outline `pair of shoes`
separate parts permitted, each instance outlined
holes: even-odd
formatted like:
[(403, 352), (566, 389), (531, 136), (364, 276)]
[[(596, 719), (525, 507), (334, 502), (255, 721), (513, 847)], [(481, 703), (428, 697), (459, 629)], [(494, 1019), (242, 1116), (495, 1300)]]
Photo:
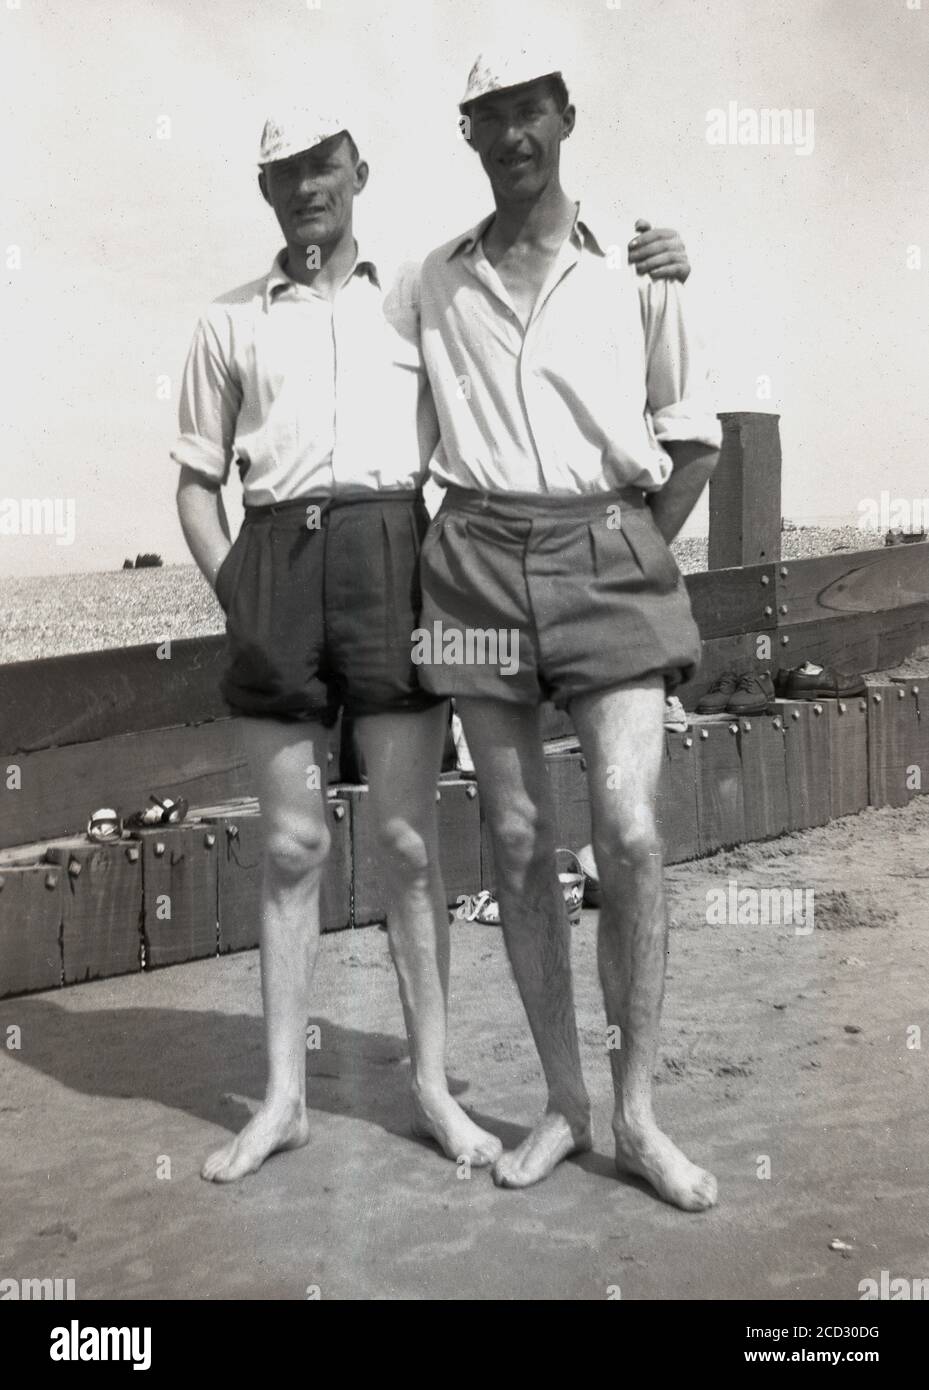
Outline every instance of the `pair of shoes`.
[(672, 731), (685, 733), (690, 726), (687, 714), (679, 698), (669, 694), (665, 699), (664, 727)]
[(808, 660), (799, 667), (779, 670), (776, 679), (776, 691), (781, 698), (791, 700), (813, 700), (851, 698), (866, 693), (866, 683), (861, 675), (841, 672), (831, 668), (821, 666)]
[(745, 715), (767, 713), (773, 713), (775, 708), (775, 688), (769, 670), (737, 672), (731, 669), (720, 674), (697, 704), (697, 712), (703, 714), (722, 714)]

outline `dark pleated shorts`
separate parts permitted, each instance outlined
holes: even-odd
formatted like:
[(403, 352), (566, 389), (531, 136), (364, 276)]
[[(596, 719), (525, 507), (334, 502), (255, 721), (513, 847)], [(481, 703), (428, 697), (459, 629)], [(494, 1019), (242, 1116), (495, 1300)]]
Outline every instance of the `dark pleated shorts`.
[(565, 709), (574, 697), (661, 673), (669, 691), (692, 677), (700, 660), (701, 643), (682, 576), (640, 490), (564, 498), (517, 494), (484, 494), (451, 487), (423, 542), (421, 637), (417, 663), (423, 685), (433, 693), (535, 704), (546, 698)]
[(246, 507), (244, 523), (216, 578), (216, 593), (227, 619), (227, 665), (221, 681), (222, 695), (233, 712), (251, 716), (317, 721), (331, 728), (341, 708), (353, 715), (422, 710), (438, 702), (420, 686), (411, 657), (411, 632), (418, 625), (420, 601), (419, 554), (429, 520), (420, 492), (385, 492), (370, 496), (309, 497), (270, 506)]

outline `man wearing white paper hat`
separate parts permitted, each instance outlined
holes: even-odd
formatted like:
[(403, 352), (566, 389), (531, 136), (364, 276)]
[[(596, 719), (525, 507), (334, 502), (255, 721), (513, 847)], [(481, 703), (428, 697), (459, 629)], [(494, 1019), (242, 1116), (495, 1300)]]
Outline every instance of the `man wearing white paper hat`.
[(658, 267), (656, 279), (635, 281), (606, 220), (564, 194), (560, 175), (561, 147), (574, 131), (575, 113), (558, 65), (523, 52), (475, 62), (461, 105), (463, 130), (490, 181), (496, 211), (427, 257), (421, 275), (422, 349), (440, 423), (442, 446), (432, 471), (448, 492), (423, 544), (421, 629), (443, 632), (447, 648), (467, 651), (469, 632), (514, 634), (519, 660), (501, 664), (423, 660), (420, 679), (432, 693), (455, 696), (476, 769), (499, 876), (497, 888), (506, 943), (548, 1084), (547, 1110), (525, 1140), (493, 1167), (499, 1185), (524, 1187), (540, 1181), (569, 1153), (591, 1147), (590, 1109), (580, 1065), (565, 907), (555, 868), (555, 817), (540, 735), (539, 706), (547, 698), (570, 712), (587, 764), (594, 844), (602, 892), (598, 954), (611, 1048), (617, 1169), (645, 1177), (665, 1200), (689, 1211), (704, 1210), (716, 1201), (716, 1179), (690, 1161), (656, 1125), (651, 1096), (664, 979), (667, 926), (655, 805), (664, 747), (664, 695), (692, 674), (701, 650), (685, 587), (668, 546), (695, 504), (718, 457), (719, 433), (680, 287)]
[[(387, 315), (376, 264), (360, 254), (353, 233), (353, 201), (365, 187), (368, 172), (342, 117), (301, 113), (266, 122), (259, 156), (261, 193), (275, 213), (286, 243), (268, 273), (214, 302), (196, 328), (179, 402), (181, 434), (171, 456), (181, 465), (177, 507), (192, 552), (227, 614), (227, 664), (221, 687), (232, 712), (239, 715), (262, 809), (264, 873), (261, 904), (261, 956), (269, 1078), (264, 1101), (241, 1134), (206, 1158), (204, 1178), (232, 1182), (257, 1169), (271, 1152), (305, 1145), (309, 1136), (305, 1094), (306, 1033), (319, 928), (319, 885), (327, 852), (326, 777), (328, 731), (341, 708), (354, 716), (366, 766), (389, 901), (389, 943), (397, 970), (411, 1053), (414, 1132), (436, 1141), (448, 1157), (486, 1166), (498, 1156), (502, 1144), (471, 1120), (449, 1093), (444, 1065), (450, 926), (438, 859), (435, 793), (448, 705), (419, 688), (408, 636), (418, 619), (418, 545), (428, 523), (420, 486), (438, 434), (418, 347), (418, 328), (407, 283), (394, 285)], [(232, 546), (220, 493), (235, 460), (247, 504), (243, 527)]]

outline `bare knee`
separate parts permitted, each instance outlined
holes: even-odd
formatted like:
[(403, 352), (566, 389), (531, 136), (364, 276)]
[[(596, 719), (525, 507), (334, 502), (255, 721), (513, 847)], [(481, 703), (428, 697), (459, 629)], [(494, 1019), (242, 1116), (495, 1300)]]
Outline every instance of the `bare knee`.
[(324, 821), (304, 820), (277, 823), (268, 828), (265, 839), (265, 857), (267, 868), (282, 883), (297, 883), (306, 878), (320, 873), (328, 855), (330, 844), (330, 834)]
[(425, 835), (407, 821), (400, 818), (391, 818), (380, 827), (378, 838), (383, 859), (389, 873), (395, 878), (406, 883), (426, 880), (431, 870), (433, 858)]
[(662, 843), (653, 816), (643, 812), (631, 817), (617, 819), (595, 833), (593, 843), (599, 872), (602, 879), (608, 879), (615, 873), (626, 873), (662, 867)]
[(493, 850), (498, 870), (507, 880), (524, 880), (544, 867), (551, 870), (554, 850), (554, 839), (552, 830), (541, 810), (529, 802), (510, 804), (493, 829)]

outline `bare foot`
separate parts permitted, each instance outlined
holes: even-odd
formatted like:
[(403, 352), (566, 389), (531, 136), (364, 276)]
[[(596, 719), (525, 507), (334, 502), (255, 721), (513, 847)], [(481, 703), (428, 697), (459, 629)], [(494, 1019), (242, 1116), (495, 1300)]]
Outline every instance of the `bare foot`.
[(232, 1183), (257, 1170), (272, 1153), (303, 1147), (308, 1142), (310, 1132), (305, 1107), (301, 1102), (269, 1102), (265, 1101), (259, 1108), (239, 1135), (229, 1143), (208, 1156), (200, 1173), (205, 1180), (221, 1183)]
[(616, 1167), (619, 1172), (630, 1172), (646, 1179), (664, 1200), (687, 1211), (703, 1211), (713, 1206), (717, 1199), (717, 1184), (714, 1176), (692, 1163), (654, 1123), (634, 1128), (614, 1123), (616, 1141)]
[(560, 1161), (571, 1154), (590, 1149), (592, 1142), (589, 1121), (572, 1126), (564, 1116), (554, 1111), (548, 1111), (516, 1149), (503, 1154), (495, 1165), (493, 1173), (494, 1182), (499, 1186), (517, 1188), (528, 1187), (546, 1178)]
[(418, 1090), (412, 1094), (413, 1132), (417, 1137), (434, 1140), (447, 1156), (456, 1161), (463, 1157), (468, 1159), (472, 1167), (484, 1167), (492, 1165), (502, 1151), (502, 1141), (474, 1123), (447, 1091), (435, 1093)]

